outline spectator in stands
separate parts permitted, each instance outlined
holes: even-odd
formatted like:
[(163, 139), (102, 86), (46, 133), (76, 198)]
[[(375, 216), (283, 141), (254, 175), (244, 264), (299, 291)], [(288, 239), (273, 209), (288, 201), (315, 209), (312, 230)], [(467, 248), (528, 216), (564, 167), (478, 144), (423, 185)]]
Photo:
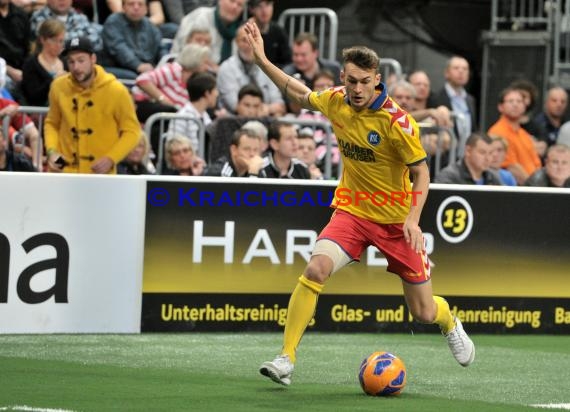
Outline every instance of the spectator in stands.
[[(526, 109), (525, 113), (521, 119), (520, 124), (533, 138), (538, 145), (538, 141), (546, 142), (547, 138), (547, 132), (544, 126), (536, 121), (534, 118), (533, 110), (535, 106), (538, 93), (537, 87), (531, 82), (525, 79), (520, 79), (512, 82), (509, 87), (518, 90), (522, 93), (523, 99)], [(546, 143), (542, 143), (538, 148), (541, 156), (544, 155), (546, 148)]]
[[(416, 88), (410, 83), (404, 80), (398, 80), (391, 85), (389, 89), (390, 97), (403, 109), (412, 115), (416, 121), (427, 123), (426, 127), (421, 128), (421, 136), (422, 145), (426, 151), (430, 156), (436, 155), (438, 150), (443, 154), (445, 154), (444, 161), (447, 162), (447, 156), (451, 141), (451, 137), (447, 131), (443, 130), (431, 130), (431, 126), (437, 125), (437, 121), (433, 120), (432, 115), (438, 117), (443, 124), (446, 124), (444, 120), (447, 115), (447, 127), (451, 126), (451, 120), (449, 116), (449, 111), (444, 105), (437, 109), (423, 109), (416, 111), (414, 108), (416, 93)], [(430, 161), (430, 171), (435, 175), (435, 164)]]
[(18, 113), (19, 104), (11, 99), (0, 98), (0, 128), (2, 127), (4, 116), (10, 116), (10, 126), (13, 132), (5, 139), (13, 139), (16, 134), (24, 140), (13, 145), (14, 151), (25, 155), (33, 164), (37, 169), (41, 164), (41, 156), (39, 144), (40, 136), (37, 128), (30, 117)]
[(525, 183), (526, 186), (555, 187), (561, 187), (570, 188), (570, 147), (562, 144), (554, 144), (548, 148), (545, 160), (545, 166), (534, 173), (529, 177)]
[[(87, 16), (87, 18), (97, 24), (104, 24), (109, 16), (114, 13), (118, 13), (123, 12), (123, 0), (73, 0), (73, 8)], [(176, 33), (178, 26), (176, 23), (166, 22), (162, 1), (160, 0), (149, 0), (147, 16), (152, 24), (156, 26), (161, 32), (163, 38), (172, 39)], [(95, 18), (93, 6), (95, 2), (97, 9), (97, 18)]]
[(152, 24), (160, 30), (162, 38), (167, 39), (173, 39), (178, 29), (178, 24), (171, 22), (166, 20), (165, 13), (163, 8), (163, 4), (161, 0), (149, 0), (148, 7), (148, 11), (147, 16)]
[(148, 138), (145, 133), (141, 130), (139, 142), (129, 153), (126, 158), (121, 161), (117, 166), (117, 174), (138, 175), (146, 175), (155, 173), (152, 164), (149, 159), (150, 145)]
[(160, 57), (161, 34), (158, 28), (154, 26), (146, 16), (147, 10), (146, 0), (124, 0), (123, 5), (124, 12), (114, 13), (105, 22), (102, 35), (104, 40), (106, 63), (106, 71), (115, 74), (118, 78), (127, 79), (136, 79), (138, 74), (153, 70)]
[(431, 83), (428, 75), (423, 71), (419, 70), (411, 73), (408, 77), (409, 83), (414, 87), (415, 91), (414, 101), (411, 105), (412, 108), (410, 113), (416, 121), (426, 123), (431, 123), (437, 126), (448, 128), (454, 126), (449, 108), (443, 105), (436, 107), (428, 107), (428, 101), (431, 94)]
[(313, 129), (309, 127), (304, 127), (299, 130), (298, 135), (298, 157), (307, 167), (310, 173), (310, 178), (320, 180), (324, 178), (323, 174), (317, 165), (316, 147), (316, 143), (313, 137), (314, 133)]
[(126, 87), (113, 76), (105, 72), (101, 66), (97, 65), (93, 46), (87, 37), (77, 37), (67, 42), (65, 52), (70, 73), (53, 80), (49, 96), (50, 104), (44, 127), (46, 152), (48, 156), (48, 167), (50, 171), (58, 172), (101, 173), (115, 173), (117, 164), (137, 145), (140, 137), (140, 125), (137, 120), (132, 99)]
[(166, 14), (169, 21), (174, 23), (180, 25), (183, 17), (190, 13), (199, 7), (209, 7), (214, 6), (216, 0), (163, 0), (164, 10)]
[(38, 10), (32, 14), (30, 25), (31, 40), (36, 40), (39, 27), (46, 19), (58, 19), (64, 22), (65, 26), (65, 40), (81, 37), (87, 37), (93, 46), (93, 49), (97, 54), (103, 50), (103, 42), (100, 33), (100, 29), (95, 25), (91, 23), (85, 15), (75, 11), (72, 7), (72, 0), (47, 0), (47, 6)]
[(322, 91), (326, 90), (335, 86), (336, 82), (335, 74), (331, 70), (323, 69), (316, 74), (314, 78), (313, 86), (313, 90), (318, 91)]
[(508, 170), (501, 167), (504, 162), (508, 146), (508, 142), (503, 138), (499, 136), (490, 136), (492, 141), (491, 146), (491, 156), (489, 169), (499, 175), (500, 178), (503, 185), (512, 186), (517, 186), (517, 182), (513, 174)]
[(465, 142), (469, 135), (477, 129), (477, 125), (476, 106), (474, 97), (468, 93), (465, 88), (470, 78), (470, 71), (469, 64), (465, 58), (458, 56), (453, 56), (448, 60), (445, 71), (445, 75), (446, 83), (442, 89), (428, 100), (428, 107), (435, 107), (444, 106), (453, 112), (456, 119), (455, 124), (456, 136), (457, 134), (459, 142), (458, 149), (458, 154), (462, 157)]
[(196, 24), (202, 25), (207, 22), (212, 38), (212, 59), (215, 63), (219, 64), (231, 56), (235, 51), (232, 47), (234, 38), (241, 21), (245, 0), (219, 0), (217, 6), (213, 7), (199, 7), (184, 17), (181, 22), (180, 26), (173, 43), (172, 52), (176, 53), (180, 51), (186, 42), (188, 35)]
[(167, 169), (160, 174), (165, 175), (196, 176), (204, 175), (205, 170), (205, 165), (204, 160), (195, 155), (190, 139), (179, 135), (175, 135), (167, 141), (165, 149)]
[(253, 117), (255, 118), (263, 116), (263, 93), (255, 84), (247, 84), (240, 89), (238, 93), (238, 102), (236, 108), (236, 112), (237, 116), (246, 117)]
[(521, 92), (517, 89), (507, 88), (501, 92), (499, 97), (498, 110), (501, 115), (499, 119), (488, 131), (488, 135), (496, 135), (505, 138), (508, 143), (508, 147), (505, 160), (502, 166), (511, 172), (515, 177), (519, 185), (522, 185), (531, 174), (541, 167), (541, 162), (532, 138), (520, 125), (520, 119), (524, 114), (526, 109)]
[(419, 110), (424, 109), (428, 109), (428, 101), (431, 95), (431, 81), (429, 77), (425, 71), (421, 70), (417, 70), (410, 73), (407, 77), (409, 83), (413, 85), (416, 92), (413, 105), (414, 109)]
[(563, 144), (569, 147), (570, 147), (570, 121), (566, 121), (560, 128), (557, 140), (557, 144)]
[(17, 7), (21, 8), (28, 15), (37, 10), (45, 6), (46, 4), (46, 0), (11, 0), (11, 3)]
[(208, 170), (207, 175), (211, 176), (234, 177), (265, 177), (263, 166), (264, 161), (261, 157), (261, 139), (259, 135), (248, 129), (239, 128), (233, 135), (230, 147), (230, 154), (229, 158), (225, 156), (220, 157)]
[(133, 89), (133, 95), (137, 105), (137, 117), (143, 124), (153, 113), (164, 112), (175, 112), (183, 107), (189, 100), (187, 85), (188, 79), (195, 73), (207, 71), (208, 67), (209, 48), (195, 44), (190, 44), (185, 46), (174, 62), (167, 63), (149, 72), (139, 75), (136, 80), (136, 85)]
[[(201, 25), (199, 24), (194, 26), (190, 32), (186, 41), (186, 44), (196, 44), (207, 47), (211, 52), (212, 41), (212, 37), (209, 29), (205, 23)], [(208, 62), (208, 71), (213, 73), (217, 73), (219, 69), (219, 65), (212, 60), (211, 55)]]
[(0, 57), (4, 59), (6, 63), (6, 73), (10, 83), (5, 85), (11, 92), (15, 90), (16, 86), (22, 81), (22, 66), (29, 52), (30, 44), (29, 18), (26, 12), (18, 7), (9, 0), (0, 0)]
[(458, 184), (495, 185), (502, 185), (500, 177), (494, 172), (490, 170), (491, 150), (491, 140), (487, 135), (472, 133), (466, 142), (465, 153), (464, 158), (451, 165), (441, 170), (435, 179), (435, 183)]
[(260, 137), (261, 141), (260, 153), (263, 155), (265, 154), (268, 148), (268, 130), (266, 126), (261, 122), (257, 120), (250, 120), (243, 124), (242, 128), (250, 131)]
[(292, 49), (292, 63), (284, 67), (283, 71), (287, 74), (291, 75), (305, 83), (309, 88), (314, 89), (314, 83), (315, 75), (320, 71), (324, 69), (328, 70), (334, 74), (335, 78), (334, 84), (340, 84), (340, 65), (338, 62), (319, 58), (319, 48), (318, 39), (313, 33), (300, 33), (295, 37)]
[(193, 43), (197, 44), (211, 48), (212, 42), (212, 36), (210, 31), (206, 23), (202, 24), (203, 25), (198, 24), (194, 25), (188, 35), (186, 40), (186, 44), (190, 44)]
[(14, 153), (10, 148), (8, 139), (4, 135), (2, 126), (0, 128), (0, 171), (32, 172), (36, 171), (31, 161), (24, 154), (20, 153)]
[(566, 121), (565, 114), (568, 102), (568, 94), (564, 88), (556, 86), (548, 90), (544, 105), (544, 108), (542, 112), (538, 113), (534, 119), (538, 124), (546, 130), (547, 136), (544, 140), (547, 146), (551, 146), (557, 142), (559, 130), (562, 124)]
[(53, 79), (66, 73), (63, 62), (60, 56), (64, 48), (65, 26), (60, 20), (54, 19), (47, 19), (39, 27), (37, 42), (37, 53), (27, 59), (23, 67), (23, 74), (22, 91), (27, 104), (31, 106), (48, 106), (48, 99), (49, 89)]
[[(98, 16), (97, 17), (97, 21), (95, 23), (103, 25), (106, 21), (109, 16), (114, 13), (118, 13), (122, 11), (122, 0), (92, 0), (91, 5), (91, 11), (88, 5), (83, 5), (79, 9), (83, 13), (89, 16), (93, 14), (92, 5), (96, 4)], [(93, 20), (95, 16), (90, 17), (90, 19)]]
[(307, 166), (301, 161), (297, 159), (298, 145), (298, 137), (295, 125), (278, 121), (271, 123), (268, 129), (269, 153), (264, 159), (264, 169), (266, 177), (279, 178), (302, 179), (310, 179), (311, 175)]
[(263, 103), (261, 114), (265, 116), (281, 116), (285, 114), (286, 110), (285, 103), (279, 90), (261, 70), (254, 62), (252, 49), (247, 40), (244, 25), (238, 29), (235, 39), (237, 47), (237, 53), (226, 60), (221, 64), (218, 71), (217, 80), (218, 88), (220, 92), (220, 101), (223, 107), (229, 111), (235, 114), (238, 99), (238, 95), (240, 88), (248, 84), (255, 84), (263, 93)]
[[(185, 46), (174, 62), (164, 64), (150, 72), (144, 73), (137, 77), (136, 85), (133, 89), (133, 96), (136, 102), (137, 117), (141, 123), (145, 123), (150, 116), (156, 113), (167, 112), (175, 112), (181, 109), (189, 100), (187, 88), (187, 80), (195, 73), (208, 71), (208, 66), (210, 50), (206, 47), (195, 44), (190, 44)], [(160, 125), (157, 121), (152, 127), (150, 139), (153, 152), (158, 153), (160, 133)]]
[(414, 86), (405, 80), (398, 80), (391, 85), (389, 89), (389, 94), (396, 103), (404, 110), (409, 113), (413, 108), (414, 101), (416, 93)]
[(288, 36), (283, 27), (273, 21), (274, 5), (274, 0), (249, 0), (248, 4), (250, 12), (261, 33), (264, 43), (265, 54), (271, 62), (281, 68), (292, 62), (292, 54)]
[(10, 98), (11, 97), (7, 91), (4, 86), (5, 86), (7, 77), (6, 70), (6, 61), (1, 56), (0, 58), (0, 97), (6, 98)]
[[(326, 131), (321, 127), (313, 127), (313, 138), (317, 145), (316, 149), (317, 165), (323, 173), (327, 170), (325, 164), (327, 151), (328, 151)], [(331, 71), (324, 69), (319, 72), (315, 75), (313, 87), (315, 91), (323, 91), (335, 86), (335, 79), (334, 75)], [(331, 172), (333, 176), (337, 175), (338, 167), (340, 160), (340, 154), (336, 138), (331, 128)], [(302, 108), (298, 118), (302, 120), (313, 120), (325, 123), (330, 124), (329, 120), (320, 112)]]
[[(187, 84), (187, 89), (189, 97), (189, 102), (187, 102), (183, 108), (175, 113), (179, 116), (190, 116), (195, 118), (203, 124), (204, 128), (209, 125), (212, 121), (207, 111), (216, 107), (217, 99), (219, 94), (216, 85), (216, 80), (215, 76), (207, 72), (196, 73), (189, 78)], [(168, 136), (181, 135), (186, 137), (191, 141), (194, 152), (198, 151), (199, 146), (198, 133), (199, 127), (194, 121), (180, 120), (173, 119), (169, 122)]]

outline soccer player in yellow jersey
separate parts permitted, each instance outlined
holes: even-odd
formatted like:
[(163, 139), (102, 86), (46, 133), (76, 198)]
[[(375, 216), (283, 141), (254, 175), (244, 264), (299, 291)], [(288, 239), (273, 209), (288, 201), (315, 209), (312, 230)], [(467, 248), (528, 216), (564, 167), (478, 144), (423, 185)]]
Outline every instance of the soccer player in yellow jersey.
[(277, 383), (289, 386), (296, 359), (296, 349), (306, 328), (314, 314), (318, 297), (326, 280), (335, 272), (352, 261), (358, 260), (362, 252), (370, 245), (376, 246), (388, 260), (388, 270), (400, 276), (406, 302), (411, 313), (418, 322), (437, 324), (446, 337), (453, 356), (462, 366), (467, 366), (473, 361), (475, 352), (474, 344), (465, 332), (459, 319), (453, 317), (446, 300), (432, 293), (429, 264), (419, 223), (421, 212), (426, 200), (429, 187), (429, 173), (426, 161), (426, 154), (420, 143), (418, 125), (387, 94), (385, 85), (380, 82), (379, 57), (373, 50), (362, 46), (343, 49), (342, 86), (315, 93), (302, 83), (282, 71), (267, 59), (259, 30), (253, 22), (247, 22), (246, 27), (248, 39), (254, 51), (256, 63), (290, 100), (309, 110), (318, 110), (330, 119), (339, 144), (343, 162), (343, 173), (336, 191), (332, 206), (336, 208), (330, 221), (319, 235), (310, 260), (290, 298), (281, 354), (272, 361), (264, 362), (259, 371)]

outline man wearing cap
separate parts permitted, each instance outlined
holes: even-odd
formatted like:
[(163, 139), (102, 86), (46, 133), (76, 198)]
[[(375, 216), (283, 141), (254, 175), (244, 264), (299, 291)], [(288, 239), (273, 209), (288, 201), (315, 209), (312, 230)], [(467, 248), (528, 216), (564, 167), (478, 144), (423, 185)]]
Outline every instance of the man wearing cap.
[(48, 156), (48, 167), (51, 172), (92, 173), (102, 174), (109, 173), (116, 173), (116, 165), (137, 145), (140, 134), (140, 125), (137, 120), (132, 100), (126, 87), (112, 75), (104, 71), (102, 67), (96, 64), (97, 59), (92, 44), (87, 37), (74, 37), (67, 42), (64, 54), (67, 60), (69, 73), (54, 79), (49, 94), (49, 109), (45, 123), (45, 145)]

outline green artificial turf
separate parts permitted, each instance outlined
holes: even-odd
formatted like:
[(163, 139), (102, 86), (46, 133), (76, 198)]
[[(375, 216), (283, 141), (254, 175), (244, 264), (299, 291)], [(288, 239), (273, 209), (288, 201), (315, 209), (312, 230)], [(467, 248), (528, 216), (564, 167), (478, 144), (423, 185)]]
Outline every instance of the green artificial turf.
[[(186, 333), (180, 334), (106, 335), (0, 335), (0, 411), (21, 410), (124, 411), (271, 411), (502, 411), (539, 410), (529, 405), (570, 403), (570, 336), (521, 336), (473, 335), (477, 348), (475, 363), (467, 368), (460, 367), (452, 357), (443, 338), (436, 334), (356, 334), (306, 333), (300, 347), (292, 385), (287, 388), (273, 383), (258, 373), (259, 364), (274, 357), (281, 345), (281, 333)], [(364, 395), (359, 386), (357, 375), (361, 360), (376, 349), (390, 351), (403, 359), (407, 367), (408, 383), (401, 397), (377, 398)]]

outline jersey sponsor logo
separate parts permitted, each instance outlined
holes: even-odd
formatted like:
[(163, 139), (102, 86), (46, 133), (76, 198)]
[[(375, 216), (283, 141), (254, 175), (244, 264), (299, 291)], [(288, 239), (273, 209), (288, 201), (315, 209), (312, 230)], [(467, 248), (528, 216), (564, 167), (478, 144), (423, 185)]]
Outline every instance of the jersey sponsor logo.
[(373, 146), (377, 146), (380, 142), (381, 141), (381, 137), (379, 133), (376, 131), (373, 130), (368, 133), (367, 138), (368, 142)]
[(375, 162), (375, 157), (372, 149), (359, 146), (353, 143), (351, 143), (337, 137), (338, 145), (343, 156), (344, 156), (353, 160), (365, 162)]

